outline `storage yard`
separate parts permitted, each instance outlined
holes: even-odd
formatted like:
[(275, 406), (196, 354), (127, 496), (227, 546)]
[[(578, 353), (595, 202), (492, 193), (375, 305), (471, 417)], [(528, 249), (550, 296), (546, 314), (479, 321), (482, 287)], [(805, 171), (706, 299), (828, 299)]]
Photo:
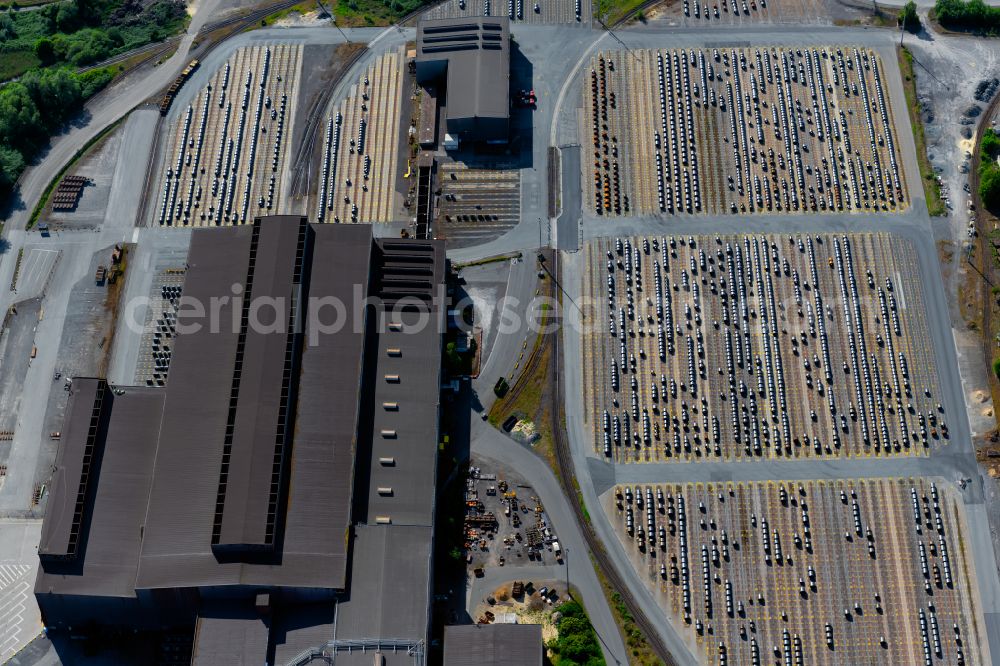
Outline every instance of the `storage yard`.
[(135, 377), (137, 385), (156, 386), (165, 386), (172, 356), (173, 340), (176, 334), (177, 316), (184, 283), (185, 269), (180, 267), (160, 271), (153, 281), (152, 292), (149, 296), (150, 308), (144, 327)]
[(562, 558), (558, 537), (546, 514), (540, 501), (530, 486), (495, 472), (484, 472), (480, 467), (472, 467), (465, 486), (464, 549), (469, 572), (478, 577), (482, 575), (484, 568), (509, 565), (518, 566), (535, 563), (539, 566), (560, 562)]
[(221, 226), (247, 223), (257, 216), (279, 212), (287, 160), (290, 149), (291, 123), (294, 116), (302, 49), (300, 45), (272, 44), (238, 49), (216, 73), (188, 107), (173, 110), (177, 116), (165, 147), (156, 213), (156, 223), (169, 226)]
[(712, 28), (722, 25), (734, 25), (753, 23), (765, 23), (780, 24), (784, 23), (805, 24), (816, 22), (829, 22), (830, 18), (823, 0), (714, 0), (710, 3), (691, 0), (678, 0), (661, 7), (657, 13), (674, 20), (678, 25)]
[(592, 9), (591, 0), (449, 0), (429, 10), (424, 16), (429, 19), (487, 16), (507, 16), (512, 22), (535, 24), (570, 24), (589, 23)]
[(984, 622), (966, 557), (965, 528), (961, 502), (950, 485), (922, 479), (875, 479), (869, 480), (696, 484), (653, 486), (617, 486), (605, 496), (605, 507), (631, 560), (677, 628), (710, 664), (967, 664), (983, 664)]
[(584, 117), (580, 123), (592, 129), (592, 140), (583, 139), (589, 158), (584, 165), (587, 206), (599, 215), (730, 213), (829, 211), (862, 212), (901, 210), (909, 205), (881, 60), (873, 50), (848, 47), (770, 48), (605, 51), (593, 57), (584, 82)]
[(395, 218), (396, 202), (395, 186), (398, 166), (398, 146), (404, 58), (402, 51), (392, 51), (375, 61), (351, 90), (334, 115), (327, 119), (323, 143), (316, 214), (317, 221), (366, 223), (391, 221)]
[(587, 245), (588, 271), (583, 294), (593, 305), (583, 341), (585, 402), (597, 452), (618, 462), (736, 459), (925, 455), (948, 440), (947, 418), (938, 395), (938, 382), (912, 244), (890, 234), (853, 234), (849, 236), (729, 236), (617, 238), (594, 241)]
[(458, 161), (441, 165), (439, 172), (441, 195), (438, 207), (438, 238), (447, 238), (452, 247), (461, 247), (483, 243), (494, 239), (513, 228), (520, 219), (520, 171), (515, 169), (483, 169), (467, 168)]

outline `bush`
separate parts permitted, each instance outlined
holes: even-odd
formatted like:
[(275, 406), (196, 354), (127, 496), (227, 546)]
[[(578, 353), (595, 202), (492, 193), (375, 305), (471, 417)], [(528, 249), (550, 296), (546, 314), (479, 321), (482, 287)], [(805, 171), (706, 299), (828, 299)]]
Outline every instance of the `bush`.
[(994, 374), (1000, 379), (1000, 357), (994, 359), (992, 366)]
[(915, 1), (909, 0), (903, 7), (899, 17), (900, 24), (907, 30), (914, 33), (919, 31), (921, 24), (917, 11)]
[(982, 0), (937, 0), (935, 4), (935, 14), (938, 20), (942, 25), (982, 31), (989, 33), (996, 33), (1000, 27), (1000, 7), (987, 6)]
[(557, 624), (558, 637), (550, 643), (549, 647), (558, 657), (558, 665), (563, 666), (596, 666), (605, 664), (596, 635), (582, 606), (575, 601), (570, 601), (560, 605), (557, 610), (561, 613), (561, 617)]
[(995, 211), (1000, 210), (1000, 167), (995, 160), (1000, 153), (1000, 138), (992, 128), (987, 128), (980, 144), (980, 181), (978, 191), (984, 205), (989, 209)]

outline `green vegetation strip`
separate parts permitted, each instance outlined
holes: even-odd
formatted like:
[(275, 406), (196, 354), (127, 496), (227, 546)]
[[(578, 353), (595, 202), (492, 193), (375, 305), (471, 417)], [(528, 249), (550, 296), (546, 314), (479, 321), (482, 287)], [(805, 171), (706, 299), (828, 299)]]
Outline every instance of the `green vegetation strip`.
[(17, 256), (10, 287), (11, 291), (16, 291), (16, 286), (23, 259), (24, 248), (20, 246)]
[(910, 119), (919, 170), (928, 212), (932, 216), (942, 216), (946, 214), (946, 208), (941, 197), (940, 184), (927, 156), (927, 147), (920, 107), (917, 97), (916, 88), (916, 77), (913, 67), (913, 55), (906, 47), (899, 47), (897, 51), (898, 59), (903, 82), (903, 87)]
[(333, 4), (333, 13), (337, 24), (345, 27), (352, 26), (374, 26), (389, 25), (397, 22), (421, 7), (428, 4), (428, 0), (336, 0)]
[(559, 635), (546, 645), (553, 654), (552, 662), (554, 666), (601, 666), (606, 664), (596, 634), (582, 605), (574, 599), (559, 605), (557, 609), (561, 616), (555, 624)]
[(982, 34), (993, 36), (1000, 34), (1000, 7), (991, 6), (980, 0), (936, 0), (933, 12), (934, 16), (941, 25), (947, 28), (972, 31)]
[(74, 155), (70, 162), (66, 164), (50, 182), (34, 208), (26, 225), (26, 229), (30, 229), (36, 224), (45, 208), (52, 193), (65, 174), (98, 142), (115, 129), (126, 119), (126, 115), (105, 128), (83, 145)]
[(979, 173), (980, 179), (978, 191), (984, 206), (992, 212), (1000, 211), (1000, 166), (997, 161), (1000, 151), (1000, 138), (993, 128), (986, 128), (979, 147), (980, 153)]

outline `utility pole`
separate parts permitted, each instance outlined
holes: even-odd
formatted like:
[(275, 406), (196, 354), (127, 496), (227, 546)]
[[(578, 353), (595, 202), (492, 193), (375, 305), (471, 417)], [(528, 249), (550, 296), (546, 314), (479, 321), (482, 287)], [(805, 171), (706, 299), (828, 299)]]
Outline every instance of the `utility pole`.
[(568, 556), (568, 547), (563, 548), (563, 557), (566, 569), (565, 573), (566, 579), (566, 590), (567, 596), (571, 596), (570, 587), (569, 573)]
[(347, 43), (351, 43), (350, 40), (344, 32), (336, 22), (336, 16), (331, 13), (331, 21), (335, 28), (336, 27)]

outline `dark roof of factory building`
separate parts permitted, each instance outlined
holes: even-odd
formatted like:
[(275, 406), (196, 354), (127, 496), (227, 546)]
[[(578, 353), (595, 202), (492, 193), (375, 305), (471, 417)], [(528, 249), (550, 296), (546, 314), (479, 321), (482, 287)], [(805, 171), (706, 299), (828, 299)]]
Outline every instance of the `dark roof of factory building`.
[[(56, 470), (49, 485), (49, 497), (39, 550), (44, 566), (39, 572), (36, 589), (43, 592), (54, 589), (66, 594), (96, 594), (118, 597), (133, 597), (145, 504), (152, 478), (153, 462), (164, 396), (161, 390), (132, 387), (122, 395), (114, 395), (101, 379), (77, 378), (71, 387), (66, 420), (55, 465)], [(95, 443), (98, 449), (90, 471), (89, 494), (82, 507), (79, 557), (67, 557), (68, 536), (76, 510), (88, 432), (95, 406), (100, 407), (99, 430)], [(100, 395), (103, 404), (96, 405)]]
[(276, 613), (271, 632), (271, 639), (274, 649), (274, 664), (289, 664), (305, 650), (322, 646), (334, 638), (336, 606), (333, 602), (300, 605), (286, 608), (282, 608)]
[(481, 16), (421, 21), (418, 25), (417, 38), (417, 63), (432, 61), (447, 60), (447, 118), (510, 118), (509, 98), (510, 51), (509, 22), (508, 17), (485, 17)]
[(426, 635), (430, 589), (431, 527), (369, 524), (357, 526), (354, 541), (354, 556), (352, 561), (350, 598), (338, 603), (336, 637), (340, 640), (355, 640), (374, 637), (390, 639), (417, 639)]
[[(261, 663), (261, 648), (280, 663), (329, 640), (387, 639), (419, 642), (427, 637), (436, 470), (441, 342), (445, 321), (443, 242), (374, 239), (366, 225), (309, 225), (300, 217), (271, 217), (243, 227), (193, 232), (167, 388), (109, 387), (103, 380), (78, 379), (73, 384), (43, 532), (37, 593), (136, 597), (136, 590), (214, 588), (200, 606), (194, 663)], [(341, 591), (336, 607), (329, 596), (308, 596), (322, 603), (279, 605), (262, 621), (245, 594), (283, 587)], [(256, 312), (256, 322), (273, 332), (250, 325), (250, 309), (233, 295), (275, 303)], [(218, 313), (216, 326), (196, 317), (195, 301)], [(230, 606), (215, 603), (227, 587), (237, 587)], [(280, 300), (297, 303), (294, 318)], [(72, 551), (73, 534), (79, 534), (79, 548)]]
[(472, 625), (446, 626), (444, 638), (444, 666), (540, 666), (543, 662), (543, 649), (541, 625), (529, 624), (477, 624)]
[(191, 666), (243, 666), (249, 664), (266, 664), (270, 629), (270, 622), (259, 615), (253, 607), (223, 602), (210, 602), (201, 609), (196, 623)]
[[(304, 366), (318, 362), (304, 372), (295, 430), (303, 435), (303, 458), (296, 453), (290, 472), (288, 518), (284, 525), (267, 523), (284, 517), (270, 482), (277, 453), (275, 431), (289, 426), (277, 422), (279, 410), (287, 410), (286, 333), (263, 333), (236, 315), (239, 326), (224, 325), (233, 320), (233, 301), (220, 309), (220, 331), (212, 332), (209, 326), (176, 337), (137, 586), (141, 588), (214, 586), (248, 584), (343, 589), (346, 572), (346, 530), (349, 523), (350, 488), (363, 336), (320, 335), (314, 346), (305, 345)], [(297, 250), (303, 227), (309, 237), (317, 291), (330, 289), (330, 283), (366, 284), (368, 247), (359, 247), (369, 227), (336, 234), (343, 242), (330, 242), (325, 228), (307, 226), (301, 218), (266, 218), (260, 225), (237, 228), (230, 233), (196, 232), (192, 237), (184, 295), (208, 304), (214, 297), (233, 294), (233, 285), (241, 286), (245, 298), (292, 298)], [(257, 546), (252, 561), (235, 557), (218, 557), (211, 545)], [(268, 529), (274, 529), (275, 554), (265, 549)], [(278, 329), (284, 331), (289, 312), (282, 307)], [(260, 319), (265, 326), (272, 321), (262, 307)], [(260, 247), (251, 266), (251, 248)], [(332, 471), (334, 482), (322, 475)], [(321, 275), (334, 269), (337, 276)]]

